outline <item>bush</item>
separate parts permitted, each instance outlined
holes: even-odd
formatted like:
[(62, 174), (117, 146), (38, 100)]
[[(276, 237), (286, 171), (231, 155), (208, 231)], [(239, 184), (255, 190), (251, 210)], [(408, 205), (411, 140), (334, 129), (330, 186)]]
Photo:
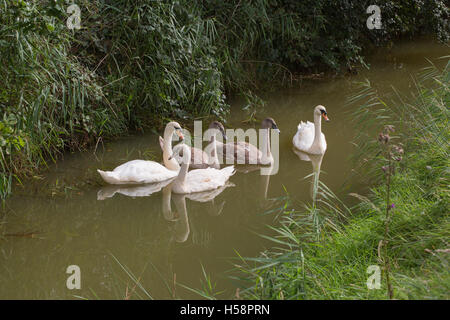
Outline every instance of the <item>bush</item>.
[(81, 13), (81, 29), (73, 31), (66, 27), (68, 0), (13, 0), (0, 2), (0, 115), (2, 138), (0, 142), (1, 190), (11, 190), (5, 183), (16, 173), (25, 174), (37, 169), (49, 158), (54, 159), (65, 149), (80, 149), (102, 137), (111, 137), (132, 130), (161, 126), (169, 119), (186, 119), (207, 115), (221, 118), (229, 111), (224, 94), (232, 92), (252, 94), (250, 90), (260, 89), (265, 83), (285, 85), (295, 78), (295, 73), (341, 68), (362, 61), (361, 52), (369, 43), (382, 43), (389, 39), (423, 32), (437, 34), (443, 41), (448, 40), (448, 10), (443, 1), (387, 1), (380, 4), (385, 30), (369, 31), (366, 27), (368, 1), (294, 0), (208, 1), (190, 0), (168, 1), (140, 0), (77, 0)]

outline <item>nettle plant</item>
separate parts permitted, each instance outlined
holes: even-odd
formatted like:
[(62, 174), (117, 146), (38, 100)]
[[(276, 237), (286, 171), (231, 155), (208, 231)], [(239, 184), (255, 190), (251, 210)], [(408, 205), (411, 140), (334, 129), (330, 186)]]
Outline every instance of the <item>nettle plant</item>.
[(384, 248), (384, 257), (382, 258), (384, 266), (387, 286), (387, 292), (390, 299), (393, 299), (393, 290), (390, 275), (390, 263), (388, 254), (389, 232), (389, 228), (395, 204), (391, 202), (391, 179), (395, 172), (396, 164), (402, 160), (404, 151), (402, 143), (394, 144), (392, 143), (391, 134), (395, 132), (395, 129), (393, 125), (385, 125), (382, 131), (378, 136), (378, 140), (385, 165), (384, 164), (381, 168), (384, 173), (385, 177), (386, 194), (385, 199), (385, 228), (384, 237), (379, 246)]

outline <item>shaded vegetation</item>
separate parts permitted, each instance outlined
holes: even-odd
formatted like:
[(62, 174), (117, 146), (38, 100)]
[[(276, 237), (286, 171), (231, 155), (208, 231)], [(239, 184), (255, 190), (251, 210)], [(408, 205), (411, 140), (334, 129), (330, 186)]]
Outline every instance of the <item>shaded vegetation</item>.
[(442, 1), (380, 1), (384, 29), (378, 30), (366, 29), (367, 6), (379, 2), (315, 0), (191, 1), (113, 0), (75, 1), (81, 9), (81, 30), (70, 30), (66, 27), (68, 0), (12, 0), (0, 2), (0, 197), (10, 194), (12, 180), (34, 172), (50, 159), (55, 160), (64, 149), (77, 150), (98, 142), (101, 137), (111, 137), (133, 130), (159, 128), (169, 119), (190, 119), (207, 115), (222, 117), (227, 114), (226, 94), (249, 92), (260, 89), (268, 82), (286, 85), (298, 78), (298, 74), (329, 70), (339, 71), (361, 62), (363, 49), (405, 36), (429, 33), (444, 41), (449, 39), (448, 9)]

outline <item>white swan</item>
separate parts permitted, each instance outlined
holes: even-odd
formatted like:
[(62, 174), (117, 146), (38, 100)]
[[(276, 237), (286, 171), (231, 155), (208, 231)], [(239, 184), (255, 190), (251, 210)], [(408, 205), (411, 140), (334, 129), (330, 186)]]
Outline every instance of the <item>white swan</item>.
[(235, 173), (234, 166), (229, 166), (222, 169), (209, 168), (203, 169), (196, 169), (188, 172), (189, 165), (191, 158), (190, 148), (183, 143), (180, 148), (183, 153), (183, 161), (177, 178), (172, 183), (172, 192), (180, 194), (186, 194), (206, 191), (215, 189), (225, 185), (229, 178)]
[(165, 141), (164, 140), (163, 158), (165, 166), (162, 165), (154, 161), (138, 160), (133, 160), (125, 163), (117, 167), (112, 171), (107, 171), (97, 170), (105, 182), (112, 184), (140, 184), (155, 183), (167, 180), (177, 176), (180, 167), (176, 160), (172, 158), (172, 136), (175, 131), (182, 140), (181, 126), (176, 122), (169, 122), (166, 126), (164, 133)]
[(327, 146), (325, 136), (321, 131), (321, 116), (327, 121), (329, 121), (325, 107), (321, 105), (317, 105), (314, 110), (314, 124), (308, 121), (305, 124), (302, 120), (298, 126), (298, 130), (293, 139), (293, 145), (299, 150), (311, 154), (324, 154), (326, 150)]

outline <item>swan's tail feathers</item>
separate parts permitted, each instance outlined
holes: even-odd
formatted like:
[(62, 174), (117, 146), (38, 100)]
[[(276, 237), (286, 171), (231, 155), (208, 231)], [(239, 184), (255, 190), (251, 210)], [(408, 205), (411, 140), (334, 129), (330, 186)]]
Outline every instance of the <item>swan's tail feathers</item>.
[(235, 171), (234, 165), (233, 165), (226, 167), (220, 170), (224, 173), (224, 176), (225, 174), (228, 178), (229, 177), (235, 174), (236, 170)]
[(159, 141), (161, 149), (164, 150), (164, 137), (163, 139), (160, 135), (159, 137)]
[(304, 126), (305, 126), (306, 123), (302, 121), (298, 124), (297, 128), (300, 129)]
[(110, 171), (104, 171), (97, 169), (97, 170), (101, 176), (104, 181), (110, 184), (119, 184), (120, 182), (120, 181), (117, 176), (117, 173)]

